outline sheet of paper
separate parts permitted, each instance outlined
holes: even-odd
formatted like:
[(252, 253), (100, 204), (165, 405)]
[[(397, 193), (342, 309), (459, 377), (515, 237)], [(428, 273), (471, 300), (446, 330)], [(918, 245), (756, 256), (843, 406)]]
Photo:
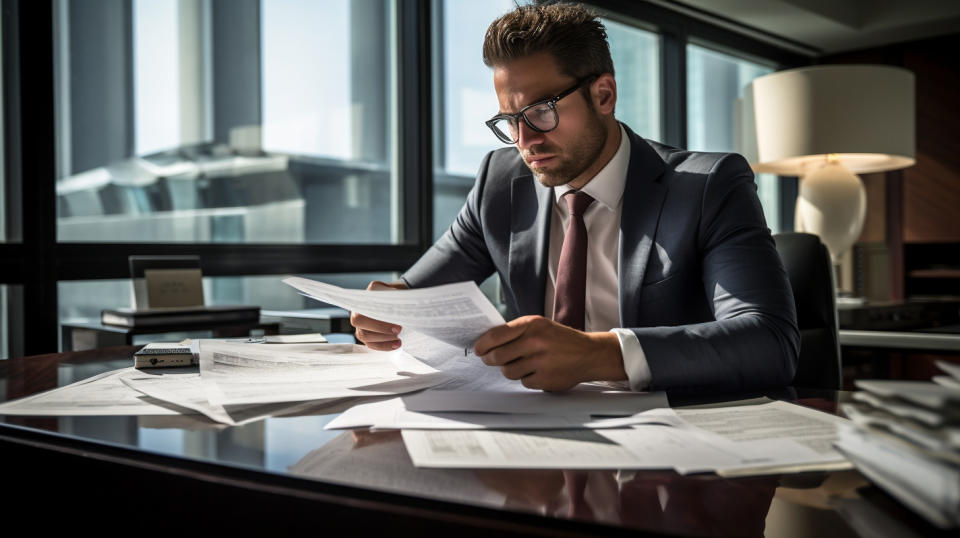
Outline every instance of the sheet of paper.
[(387, 400), (356, 405), (326, 424), (325, 429), (369, 428), (376, 429), (520, 429), (528, 430), (549, 429), (586, 429), (619, 428), (636, 424), (652, 423), (677, 425), (682, 421), (668, 408), (649, 411), (626, 417), (606, 418), (596, 418), (587, 413), (565, 415), (553, 414), (526, 414), (442, 412), (424, 413), (406, 410), (401, 397)]
[[(593, 469), (654, 468), (658, 467), (642, 467), (637, 457), (624, 447), (603, 436), (600, 431), (581, 429), (577, 430), (509, 431), (477, 430), (402, 430), (402, 436), (413, 463), (419, 467), (459, 468), (528, 468)], [(656, 428), (670, 429), (666, 427), (650, 426)]]
[(629, 428), (594, 430), (495, 431), (403, 430), (403, 438), (415, 465), (430, 467), (603, 469), (674, 469), (682, 473), (711, 472), (728, 475), (767, 474), (784, 470), (840, 469), (851, 467), (827, 442), (828, 437), (836, 438), (836, 425), (846, 422), (835, 417), (782, 402), (768, 404), (725, 408), (676, 410), (680, 418), (688, 422), (678, 427), (653, 424), (636, 425)]
[(107, 372), (61, 387), (6, 403), (0, 404), (0, 415), (69, 416), (90, 416), (173, 415), (194, 412), (189, 409), (161, 402), (134, 390), (122, 383), (121, 375), (137, 371), (131, 367)]
[(423, 362), (450, 375), (450, 379), (434, 388), (448, 390), (480, 390), (524, 392), (541, 392), (525, 388), (521, 382), (505, 378), (498, 367), (487, 366), (473, 351), (472, 346), (465, 350), (459, 347), (445, 343), (418, 332), (405, 329), (401, 334), (402, 349)]
[(575, 390), (554, 393), (539, 391), (507, 392), (494, 391), (430, 390), (402, 397), (406, 410), (422, 412), (451, 412), (456, 411), (498, 413), (535, 413), (561, 415), (575, 415), (580, 414), (618, 416), (631, 415), (653, 409), (670, 407), (665, 392), (640, 393), (615, 391)]
[(313, 407), (331, 402), (335, 400), (326, 400), (290, 403), (286, 402), (262, 404), (224, 406), (212, 404), (207, 400), (199, 372), (195, 368), (189, 369), (169, 369), (145, 371), (136, 370), (122, 374), (119, 381), (138, 392), (157, 399), (187, 408), (202, 414), (217, 422), (229, 425), (241, 425), (268, 417), (297, 412), (306, 407)]
[(416, 331), (463, 350), (471, 348), (478, 337), (491, 328), (506, 323), (501, 315), (473, 282), (463, 282), (427, 288), (408, 290), (369, 291), (347, 289), (299, 277), (290, 277), (282, 281), (308, 296), (372, 318), (400, 325), (406, 330)]
[(786, 469), (810, 468), (835, 469), (852, 467), (833, 447), (840, 427), (851, 422), (840, 417), (782, 401), (776, 401), (767, 404), (703, 409), (676, 409), (677, 415), (687, 423), (738, 445), (742, 450), (753, 450), (750, 454), (744, 452), (746, 458), (742, 464), (726, 466), (716, 469), (721, 474), (736, 474), (740, 471), (754, 473), (766, 466), (770, 472)]
[(314, 344), (310, 352), (287, 351), (282, 344), (256, 345), (201, 340), (199, 347), (201, 381), (206, 397), (211, 404), (224, 406), (263, 403), (292, 402), (345, 397), (395, 395), (430, 387), (448, 379), (448, 375), (434, 369), (401, 351), (387, 352), (372, 351), (364, 346), (348, 344)]

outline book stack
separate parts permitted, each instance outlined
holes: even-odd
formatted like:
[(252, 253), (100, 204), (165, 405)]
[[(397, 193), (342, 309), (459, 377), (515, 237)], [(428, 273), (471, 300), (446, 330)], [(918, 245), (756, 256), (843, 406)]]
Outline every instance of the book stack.
[(227, 323), (257, 323), (260, 318), (260, 308), (256, 306), (200, 306), (185, 308), (160, 308), (140, 310), (128, 309), (111, 309), (103, 310), (101, 314), (101, 322), (105, 325), (113, 325), (127, 327), (169, 327), (202, 324)]
[(836, 448), (848, 458), (862, 474), (910, 508), (938, 527), (949, 528), (960, 526), (960, 366), (940, 361), (939, 365), (948, 375), (934, 377), (934, 382), (865, 380), (855, 382), (860, 391), (854, 394), (854, 401), (841, 406), (854, 425), (841, 429)]

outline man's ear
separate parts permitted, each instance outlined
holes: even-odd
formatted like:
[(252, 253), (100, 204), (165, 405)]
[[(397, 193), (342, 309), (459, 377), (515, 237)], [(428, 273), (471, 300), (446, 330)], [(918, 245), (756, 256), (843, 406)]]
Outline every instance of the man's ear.
[(612, 115), (615, 108), (617, 97), (617, 91), (616, 82), (614, 76), (608, 73), (604, 73), (597, 78), (590, 86), (590, 93), (594, 108), (598, 113), (606, 115)]

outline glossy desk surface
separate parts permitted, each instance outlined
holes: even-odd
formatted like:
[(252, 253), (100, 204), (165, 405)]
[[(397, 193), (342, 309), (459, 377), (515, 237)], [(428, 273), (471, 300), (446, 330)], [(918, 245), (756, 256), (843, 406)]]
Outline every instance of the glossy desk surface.
[[(681, 476), (671, 471), (450, 470), (414, 468), (397, 433), (323, 431), (323, 426), (337, 415), (329, 409), (320, 415), (273, 418), (238, 427), (224, 427), (197, 416), (153, 417), (0, 417), (0, 447), (21, 447), (24, 455), (40, 454), (30, 466), (46, 466), (43, 455), (69, 457), (68, 475), (50, 478), (52, 486), (103, 474), (104, 479), (134, 472), (174, 479), (184, 502), (218, 506), (206, 491), (212, 483), (227, 486), (240, 503), (257, 503), (258, 510), (282, 510), (286, 507), (315, 506), (327, 526), (340, 519), (335, 528), (381, 528), (430, 532), (464, 528), (460, 535), (515, 534), (582, 535), (645, 531), (652, 534), (765, 536), (867, 536), (885, 530), (904, 531), (903, 536), (929, 536), (933, 530), (853, 471), (725, 479), (711, 475)], [(10, 400), (68, 384), (105, 371), (130, 366), (134, 346), (39, 356), (0, 361), (0, 400)], [(831, 412), (850, 394), (841, 392), (786, 389), (764, 394)], [(694, 396), (670, 395), (671, 406), (738, 400), (759, 395)], [(71, 476), (86, 462), (96, 463), (89, 475)], [(292, 517), (304, 517), (314, 508), (297, 508)], [(262, 498), (283, 500), (265, 508)]]

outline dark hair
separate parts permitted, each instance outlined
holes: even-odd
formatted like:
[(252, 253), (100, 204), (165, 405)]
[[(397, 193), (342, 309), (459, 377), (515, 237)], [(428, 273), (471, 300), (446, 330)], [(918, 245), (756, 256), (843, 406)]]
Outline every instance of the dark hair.
[(489, 67), (500, 66), (513, 60), (538, 53), (550, 53), (563, 73), (579, 80), (589, 75), (608, 73), (615, 74), (605, 28), (596, 15), (579, 4), (558, 4), (520, 6), (492, 22), (486, 32), (483, 47), (483, 61)]

